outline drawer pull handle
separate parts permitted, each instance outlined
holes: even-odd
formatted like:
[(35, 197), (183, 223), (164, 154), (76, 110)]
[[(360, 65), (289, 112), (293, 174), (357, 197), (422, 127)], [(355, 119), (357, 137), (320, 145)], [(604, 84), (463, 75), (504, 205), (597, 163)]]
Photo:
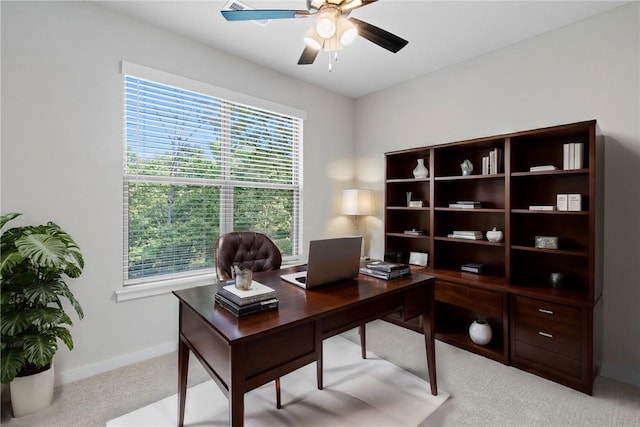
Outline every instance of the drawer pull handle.
[(549, 338), (553, 338), (553, 335), (551, 334), (540, 331), (539, 330), (538, 334), (545, 337)]
[(551, 310), (539, 308), (538, 311), (545, 314), (553, 315), (553, 311)]

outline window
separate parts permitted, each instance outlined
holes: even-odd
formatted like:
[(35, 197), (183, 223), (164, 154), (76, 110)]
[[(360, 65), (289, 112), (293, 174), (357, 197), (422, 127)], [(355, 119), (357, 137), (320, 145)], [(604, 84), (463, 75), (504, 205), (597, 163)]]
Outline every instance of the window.
[[(150, 69), (132, 64), (123, 63), (125, 96), (124, 242), (124, 285), (130, 285), (211, 274), (214, 270), (213, 251), (215, 241), (220, 234), (230, 231), (253, 230), (263, 232), (272, 238), (285, 258), (299, 256), (301, 224), (300, 219), (302, 192), (301, 168), (302, 118), (214, 95), (228, 91), (160, 72), (150, 72), (156, 79), (141, 78)], [(166, 82), (181, 80), (204, 91), (197, 91)]]

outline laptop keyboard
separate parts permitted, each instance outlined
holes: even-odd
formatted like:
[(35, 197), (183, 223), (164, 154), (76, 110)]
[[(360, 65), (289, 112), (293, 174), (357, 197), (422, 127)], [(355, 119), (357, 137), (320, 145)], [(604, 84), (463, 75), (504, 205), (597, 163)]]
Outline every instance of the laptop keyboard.
[(306, 277), (304, 276), (300, 277), (297, 277), (296, 280), (297, 281), (301, 283), (306, 283)]

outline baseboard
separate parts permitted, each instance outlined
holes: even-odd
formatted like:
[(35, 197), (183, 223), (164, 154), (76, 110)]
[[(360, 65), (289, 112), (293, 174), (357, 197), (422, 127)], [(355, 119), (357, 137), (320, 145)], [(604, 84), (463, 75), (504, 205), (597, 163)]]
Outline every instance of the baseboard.
[(618, 365), (615, 365), (604, 363), (603, 362), (600, 371), (600, 375), (640, 388), (640, 371), (637, 366), (627, 369)]
[(71, 383), (80, 380), (136, 363), (177, 351), (177, 341), (173, 341), (146, 349), (96, 363), (78, 368), (59, 372), (56, 366), (55, 386)]

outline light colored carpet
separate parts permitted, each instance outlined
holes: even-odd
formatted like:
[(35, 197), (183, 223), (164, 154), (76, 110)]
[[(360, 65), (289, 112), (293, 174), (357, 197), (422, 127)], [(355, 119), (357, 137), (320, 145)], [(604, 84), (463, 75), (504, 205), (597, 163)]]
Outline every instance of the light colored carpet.
[[(420, 423), (420, 427), (448, 427), (469, 426), (498, 427), (529, 426), (533, 427), (554, 426), (617, 426), (640, 427), (640, 388), (601, 376), (596, 376), (593, 397), (517, 369), (440, 342), (436, 341), (437, 385), (450, 393), (451, 397), (429, 417)], [(104, 427), (107, 421), (175, 394), (177, 389), (177, 351), (166, 355), (101, 374), (56, 388), (53, 406), (35, 414), (19, 418), (11, 418), (11, 406), (3, 402), (0, 424), (4, 427)], [(412, 331), (381, 321), (367, 323), (367, 348), (378, 356), (428, 382), (423, 336)], [(188, 386), (194, 386), (211, 379), (196, 359), (191, 357)], [(340, 334), (357, 345), (359, 341), (357, 328)], [(275, 402), (272, 393), (269, 401)]]
[[(438, 396), (432, 396), (427, 382), (368, 352), (366, 361), (361, 359), (360, 348), (344, 338), (337, 336), (323, 342), (324, 360), (324, 390), (318, 390), (316, 383), (316, 365), (312, 363), (281, 378), (283, 408), (278, 411), (275, 406), (275, 389), (272, 381), (245, 395), (245, 425), (252, 426), (417, 426), (449, 398), (447, 391), (439, 390)], [(185, 420), (185, 425), (210, 426), (228, 426), (228, 400), (212, 380), (188, 389)], [(107, 422), (107, 427), (152, 426), (175, 426), (177, 418), (177, 394)]]

